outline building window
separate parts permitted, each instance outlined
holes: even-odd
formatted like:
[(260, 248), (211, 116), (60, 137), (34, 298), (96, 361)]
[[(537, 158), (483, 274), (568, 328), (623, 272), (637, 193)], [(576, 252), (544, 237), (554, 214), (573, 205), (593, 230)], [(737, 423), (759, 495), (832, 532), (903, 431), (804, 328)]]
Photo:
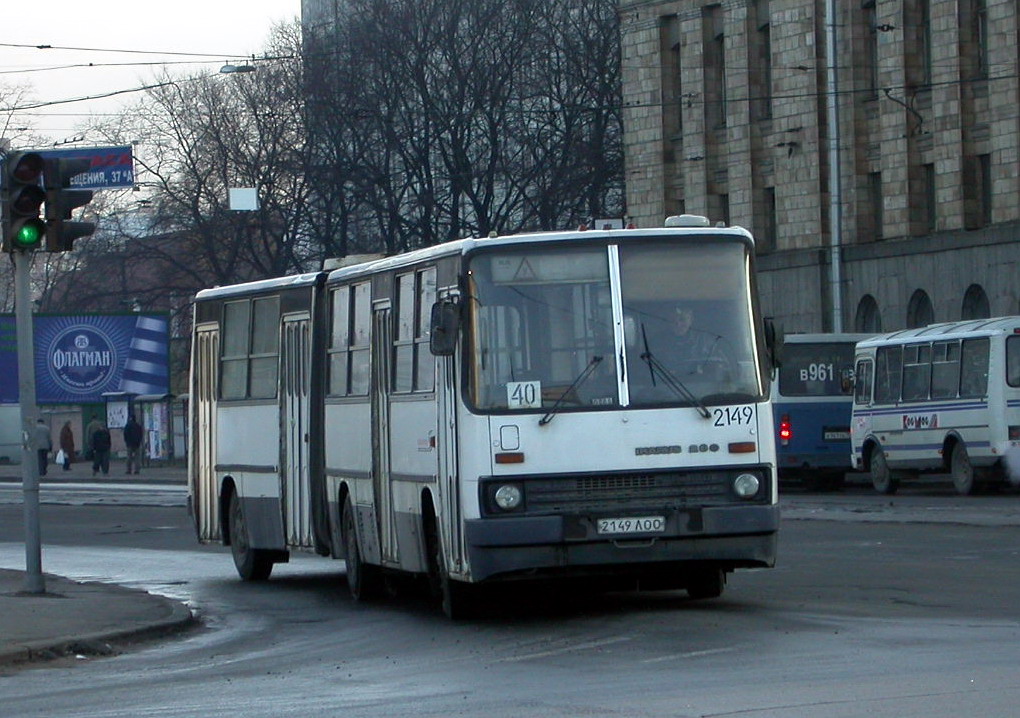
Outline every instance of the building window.
[(987, 154), (978, 155), (978, 173), (980, 218), (982, 226), (989, 226), (992, 222), (992, 197), (991, 156)]
[(913, 183), (912, 181), (911, 193), (914, 199), (911, 209), (911, 235), (916, 236), (921, 236), (933, 233), (936, 227), (936, 200), (935, 169), (934, 164), (925, 164), (911, 172)]
[(708, 195), (709, 219), (715, 222), (721, 222), (726, 226), (730, 226), (729, 194)]
[(758, 249), (759, 252), (766, 252), (775, 250), (777, 246), (778, 232), (777, 210), (775, 189), (772, 187), (767, 187), (763, 189), (764, 201), (764, 217), (763, 236), (759, 238), (760, 241)]
[(988, 27), (987, 8), (985, 0), (974, 0), (975, 10), (974, 32), (977, 54), (977, 68), (978, 76), (982, 78), (987, 78), (989, 74), (988, 45)]
[(990, 308), (989, 301), (985, 292), (980, 285), (972, 284), (966, 291), (963, 301), (961, 313), (961, 319), (965, 320), (974, 319), (982, 319), (990, 317)]
[(989, 69), (988, 65), (987, 22), (987, 11), (986, 0), (960, 0), (958, 6), (960, 35), (960, 59), (963, 80), (988, 78)]
[(769, 0), (756, 0), (753, 10), (755, 27), (754, 40), (750, 67), (754, 77), (752, 88), (752, 119), (770, 119), (772, 115), (772, 59), (770, 9)]
[(933, 308), (930, 298), (924, 290), (918, 289), (913, 294), (908, 304), (907, 315), (907, 328), (914, 328), (925, 327), (933, 322)]
[(872, 223), (870, 240), (879, 240), (883, 238), (884, 215), (884, 205), (882, 191), (882, 177), (881, 172), (868, 173), (867, 180), (867, 192), (868, 212), (867, 216), (871, 218)]
[(882, 326), (881, 317), (876, 300), (870, 295), (865, 295), (860, 301), (857, 308), (854, 325), (856, 332), (867, 333), (878, 333), (882, 331)]
[(876, 99), (878, 95), (879, 83), (878, 78), (879, 56), (878, 41), (879, 33), (875, 0), (866, 0), (862, 3), (863, 17), (865, 25), (865, 36), (863, 66), (859, 70), (864, 79), (865, 99)]
[(964, 222), (965, 228), (972, 230), (988, 226), (991, 222), (992, 216), (991, 157), (987, 154), (964, 157), (963, 174)]
[(918, 81), (922, 87), (930, 87), (932, 80), (932, 45), (931, 22), (931, 0), (918, 0), (919, 22), (917, 29), (918, 54), (921, 63)]
[(725, 39), (722, 8), (718, 4), (703, 8), (703, 63), (706, 128), (711, 129), (725, 126), (727, 121), (726, 71), (725, 60)]
[(668, 141), (672, 138), (680, 138), (682, 134), (682, 115), (680, 100), (682, 92), (681, 77), (679, 25), (679, 17), (674, 14), (661, 18), (660, 34), (662, 49), (661, 55), (662, 61), (661, 73), (663, 109), (663, 122), (664, 138)]

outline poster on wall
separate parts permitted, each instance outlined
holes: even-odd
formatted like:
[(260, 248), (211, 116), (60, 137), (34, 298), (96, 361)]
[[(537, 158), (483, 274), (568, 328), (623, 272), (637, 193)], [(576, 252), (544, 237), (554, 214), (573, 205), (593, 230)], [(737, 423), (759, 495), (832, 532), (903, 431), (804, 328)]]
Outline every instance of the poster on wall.
[[(164, 314), (133, 313), (116, 315), (36, 315), (33, 319), (36, 404), (77, 404), (102, 402), (104, 392), (123, 392), (131, 394), (163, 394), (169, 391), (169, 356), (168, 317)], [(18, 403), (18, 371), (15, 318), (10, 315), (0, 316), (0, 403)]]
[(127, 401), (108, 401), (106, 406), (107, 412), (107, 428), (112, 429), (123, 429), (127, 422), (129, 406)]

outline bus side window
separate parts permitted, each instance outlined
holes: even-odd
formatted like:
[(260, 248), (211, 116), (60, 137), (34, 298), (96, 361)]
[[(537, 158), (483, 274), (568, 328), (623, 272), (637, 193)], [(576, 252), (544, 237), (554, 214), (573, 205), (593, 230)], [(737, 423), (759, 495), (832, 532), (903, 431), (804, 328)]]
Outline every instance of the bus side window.
[(969, 398), (982, 397), (987, 393), (989, 346), (990, 342), (988, 338), (966, 340), (963, 342), (961, 364), (960, 396)]
[(932, 367), (931, 398), (938, 399), (956, 398), (958, 396), (960, 377), (960, 344), (958, 340), (949, 342), (936, 342), (933, 346)]
[(927, 400), (929, 396), (929, 389), (931, 373), (931, 348), (929, 344), (908, 345), (904, 349), (903, 374), (903, 384), (902, 397), (904, 401), (910, 401)]
[(879, 403), (895, 403), (899, 401), (902, 375), (902, 361), (903, 347), (899, 345), (879, 347), (876, 354), (875, 377), (874, 400)]
[(1012, 335), (1006, 338), (1006, 360), (1007, 382), (1010, 387), (1020, 387), (1020, 335)]
[(869, 404), (871, 401), (871, 394), (873, 374), (873, 365), (871, 361), (861, 361), (857, 363), (855, 375), (855, 390), (854, 401), (858, 404)]

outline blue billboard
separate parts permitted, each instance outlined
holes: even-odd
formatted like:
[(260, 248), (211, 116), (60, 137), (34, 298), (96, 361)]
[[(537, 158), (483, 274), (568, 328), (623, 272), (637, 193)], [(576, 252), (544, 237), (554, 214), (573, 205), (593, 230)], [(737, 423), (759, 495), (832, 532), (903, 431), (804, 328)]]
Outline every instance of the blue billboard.
[[(105, 392), (124, 392), (132, 394), (164, 394), (169, 392), (169, 359), (168, 318), (165, 314), (135, 314), (113, 315), (36, 315), (33, 319), (36, 404), (76, 404), (102, 402)], [(0, 316), (0, 403), (18, 403), (18, 367), (15, 317), (9, 315)]]
[(89, 159), (91, 163), (89, 170), (71, 178), (70, 186), (75, 189), (88, 189), (129, 188), (134, 186), (133, 154), (131, 146), (113, 146), (115, 147), (69, 148), (35, 150), (46, 159)]

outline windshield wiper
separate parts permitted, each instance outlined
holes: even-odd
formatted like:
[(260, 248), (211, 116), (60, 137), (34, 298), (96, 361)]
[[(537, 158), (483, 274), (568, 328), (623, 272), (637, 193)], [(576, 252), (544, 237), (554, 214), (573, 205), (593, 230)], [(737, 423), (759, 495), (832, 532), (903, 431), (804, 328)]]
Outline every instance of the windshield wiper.
[(641, 326), (644, 347), (644, 351), (639, 357), (648, 364), (652, 383), (655, 387), (656, 374), (660, 376), (664, 384), (681, 397), (692, 403), (704, 418), (710, 418), (711, 414), (702, 401), (692, 392), (661, 363), (654, 356), (650, 350), (644, 324), (643, 322)]
[(550, 422), (557, 412), (560, 406), (570, 392), (574, 389), (582, 384), (594, 371), (597, 366), (604, 358), (600, 355), (594, 355), (584, 369), (575, 379), (560, 395), (549, 410), (539, 421), (540, 426), (544, 425)]

